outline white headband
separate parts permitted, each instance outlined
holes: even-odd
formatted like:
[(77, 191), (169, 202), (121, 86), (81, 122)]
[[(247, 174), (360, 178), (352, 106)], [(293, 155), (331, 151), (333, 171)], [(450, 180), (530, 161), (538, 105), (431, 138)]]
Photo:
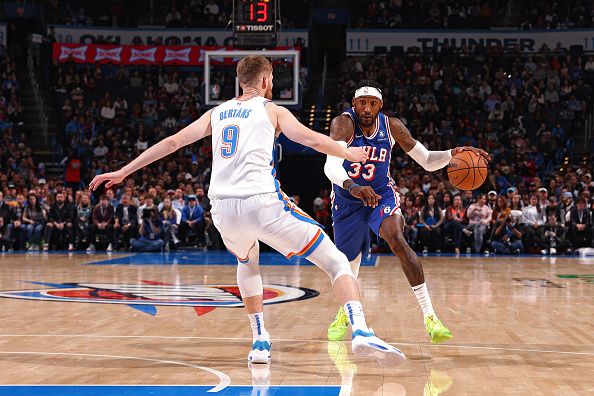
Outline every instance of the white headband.
[(372, 96), (382, 100), (382, 95), (379, 89), (378, 89), (374, 87), (367, 86), (365, 86), (360, 88), (355, 91), (355, 96), (353, 97), (357, 98), (363, 96)]

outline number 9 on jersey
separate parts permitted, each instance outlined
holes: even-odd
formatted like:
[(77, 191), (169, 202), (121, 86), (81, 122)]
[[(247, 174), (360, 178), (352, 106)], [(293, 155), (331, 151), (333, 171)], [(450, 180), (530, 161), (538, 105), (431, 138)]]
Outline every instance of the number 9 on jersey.
[(222, 131), (222, 139), (221, 156), (224, 158), (228, 158), (232, 157), (236, 154), (237, 150), (238, 141), (239, 133), (239, 127), (236, 125), (229, 125), (224, 127)]

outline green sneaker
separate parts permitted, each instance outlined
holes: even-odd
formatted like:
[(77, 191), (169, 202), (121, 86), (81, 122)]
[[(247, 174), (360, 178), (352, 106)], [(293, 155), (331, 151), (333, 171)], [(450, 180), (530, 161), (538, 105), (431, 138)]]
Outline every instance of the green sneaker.
[(439, 319), (433, 315), (425, 317), (425, 326), (426, 330), (431, 338), (431, 343), (436, 344), (441, 343), (453, 337), (449, 329), (445, 327)]
[(327, 337), (329, 341), (339, 341), (343, 340), (345, 336), (348, 329), (349, 323), (348, 317), (344, 311), (341, 306), (334, 320), (329, 327), (327, 333)]

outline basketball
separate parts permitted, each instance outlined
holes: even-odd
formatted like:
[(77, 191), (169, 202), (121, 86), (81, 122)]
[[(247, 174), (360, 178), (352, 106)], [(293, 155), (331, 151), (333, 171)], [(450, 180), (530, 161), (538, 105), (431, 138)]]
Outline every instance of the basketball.
[(462, 190), (474, 190), (480, 187), (484, 182), (487, 177), (488, 172), (487, 169), (488, 164), (484, 157), (470, 150), (465, 150), (453, 156), (447, 168), (448, 178), (453, 185)]

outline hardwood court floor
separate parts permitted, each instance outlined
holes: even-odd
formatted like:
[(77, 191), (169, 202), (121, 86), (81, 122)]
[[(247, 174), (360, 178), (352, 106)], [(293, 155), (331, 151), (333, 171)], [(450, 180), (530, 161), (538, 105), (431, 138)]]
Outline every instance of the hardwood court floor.
[[(368, 322), (380, 337), (400, 347), (408, 355), (408, 361), (398, 368), (384, 369), (372, 362), (355, 358), (350, 351), (350, 343), (326, 343), (326, 329), (337, 309), (328, 280), (315, 266), (261, 266), (265, 284), (309, 288), (320, 292), (319, 296), (265, 307), (266, 325), (273, 338), (273, 362), (267, 373), (266, 366), (252, 373), (245, 362), (252, 336), (246, 316), (242, 308), (218, 307), (214, 309), (159, 305), (164, 301), (182, 302), (194, 292), (226, 304), (238, 303), (233, 294), (181, 285), (235, 285), (235, 265), (90, 265), (86, 263), (107, 259), (107, 255), (4, 255), (0, 256), (0, 305), (0, 385), (22, 384), (167, 385), (209, 385), (201, 389), (223, 388), (228, 384), (245, 386), (232, 392), (230, 387), (218, 394), (248, 394), (269, 395), (295, 394), (300, 389), (311, 389), (298, 394), (350, 395), (579, 395), (594, 394), (594, 278), (558, 275), (594, 275), (594, 263), (571, 258), (463, 257), (430, 257), (422, 259), (432, 299), (438, 315), (454, 334), (454, 340), (443, 345), (431, 345), (423, 327), (421, 312), (395, 257), (381, 256), (377, 267), (362, 267), (360, 280)], [(141, 295), (145, 298), (123, 304), (55, 301), (59, 297), (109, 302)], [(160, 262), (163, 255), (136, 256), (136, 264)], [(270, 292), (292, 297), (304, 293), (298, 289), (287, 289), (282, 293), (273, 285)], [(13, 388), (0, 387), (0, 394), (16, 394)], [(325, 388), (303, 388), (307, 385), (319, 385)], [(161, 301), (152, 307), (150, 298)], [(22, 389), (20, 394), (36, 394)], [(292, 385), (296, 388), (273, 388)]]

